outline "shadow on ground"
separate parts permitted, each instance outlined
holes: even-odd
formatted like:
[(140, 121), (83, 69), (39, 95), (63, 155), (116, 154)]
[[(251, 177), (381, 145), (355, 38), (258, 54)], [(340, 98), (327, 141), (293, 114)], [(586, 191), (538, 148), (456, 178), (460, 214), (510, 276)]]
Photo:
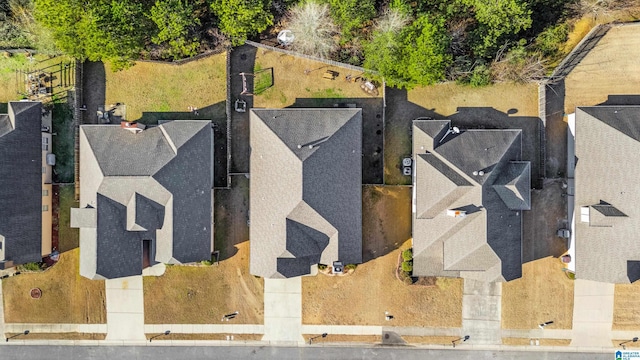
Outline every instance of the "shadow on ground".
[(382, 110), (383, 112), (383, 103), (381, 98), (298, 98), (290, 108), (340, 108), (353, 107), (362, 109), (363, 122), (362, 133), (362, 151), (363, 155), (362, 164), (362, 180), (363, 184), (383, 184), (383, 150), (384, 146)]
[(99, 106), (105, 105), (106, 93), (106, 80), (105, 67), (102, 62), (92, 62), (88, 61), (83, 64), (83, 103), (86, 107), (86, 111), (83, 111), (83, 115), (82, 124), (97, 124), (97, 119), (96, 113)]
[[(257, 48), (248, 45), (244, 45), (233, 49), (230, 53), (230, 58), (231, 66), (230, 71), (227, 75), (230, 79), (231, 89), (227, 95), (232, 104), (238, 99), (245, 100), (247, 109), (253, 108), (253, 96), (247, 95), (241, 95), (244, 87), (250, 92), (254, 87), (254, 78), (251, 76), (246, 76), (244, 86), (243, 79), (239, 74), (243, 72), (248, 73), (253, 73)], [(230, 170), (231, 173), (249, 173), (249, 112), (237, 112), (232, 109), (231, 118), (231, 141), (229, 154), (231, 159)]]
[(235, 175), (230, 177), (230, 189), (214, 189), (214, 248), (221, 253), (219, 260), (223, 260), (234, 256), (237, 252), (236, 245), (249, 240), (249, 180), (247, 176), (243, 175)]

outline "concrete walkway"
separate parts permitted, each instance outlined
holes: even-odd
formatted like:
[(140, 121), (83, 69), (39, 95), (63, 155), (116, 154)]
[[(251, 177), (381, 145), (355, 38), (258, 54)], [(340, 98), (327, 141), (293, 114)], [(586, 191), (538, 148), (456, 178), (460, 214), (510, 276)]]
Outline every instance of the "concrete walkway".
[(117, 279), (106, 280), (106, 300), (107, 322), (107, 340), (146, 340), (144, 324), (144, 308), (143, 285), (142, 276), (134, 276)]
[(571, 346), (581, 347), (584, 346), (611, 346), (613, 316), (614, 294), (614, 284), (602, 283), (592, 281), (575, 279), (574, 294), (573, 327), (573, 334)]
[(464, 283), (462, 311), (462, 328), (464, 335), (469, 335), (474, 344), (502, 344), (501, 325), (501, 283), (488, 283), (465, 279)]
[(301, 331), (302, 324), (301, 289), (301, 277), (296, 278), (282, 279), (264, 279), (264, 334), (263, 341), (287, 343), (295, 343), (304, 342)]

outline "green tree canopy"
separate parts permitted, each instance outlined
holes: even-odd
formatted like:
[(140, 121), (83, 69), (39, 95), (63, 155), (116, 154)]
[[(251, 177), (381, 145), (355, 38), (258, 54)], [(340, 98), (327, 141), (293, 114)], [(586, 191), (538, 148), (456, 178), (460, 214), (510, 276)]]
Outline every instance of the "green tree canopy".
[(244, 42), (248, 37), (259, 33), (263, 31), (269, 26), (273, 24), (273, 15), (270, 11), (271, 4), (271, 0), (213, 0), (211, 7), (214, 13), (219, 18), (219, 29), (231, 38), (234, 45), (238, 45)]
[(121, 68), (129, 64), (138, 57), (143, 48), (150, 29), (148, 21), (146, 21), (144, 3), (134, 0), (35, 0), (35, 17), (38, 22), (51, 31), (57, 47), (67, 54), (83, 60), (87, 59), (93, 61), (104, 60), (111, 61), (116, 68)]
[(170, 55), (175, 57), (192, 56), (197, 54), (199, 43), (196, 37), (191, 35), (195, 26), (200, 24), (200, 20), (193, 16), (193, 7), (185, 1), (179, 0), (158, 0), (151, 9), (149, 18), (156, 24), (158, 31), (156, 35), (152, 37), (152, 41), (156, 44), (168, 43), (170, 50)]
[(378, 71), (388, 84), (392, 86), (411, 88), (417, 85), (428, 85), (433, 84), (444, 79), (446, 68), (451, 64), (452, 58), (447, 52), (449, 38), (446, 33), (443, 20), (433, 20), (427, 15), (421, 15), (412, 24), (400, 32), (386, 31), (376, 31), (371, 41), (365, 45), (365, 67)]
[(474, 15), (478, 25), (474, 32), (475, 42), (474, 40), (473, 49), (477, 56), (490, 57), (507, 37), (515, 35), (521, 31), (530, 28), (532, 24), (531, 13), (527, 1), (523, 0), (461, 0), (467, 5), (472, 7)]
[(331, 14), (337, 24), (342, 30), (343, 41), (349, 39), (352, 35), (353, 31), (362, 27), (364, 23), (372, 19), (376, 15), (375, 0), (329, 0)]

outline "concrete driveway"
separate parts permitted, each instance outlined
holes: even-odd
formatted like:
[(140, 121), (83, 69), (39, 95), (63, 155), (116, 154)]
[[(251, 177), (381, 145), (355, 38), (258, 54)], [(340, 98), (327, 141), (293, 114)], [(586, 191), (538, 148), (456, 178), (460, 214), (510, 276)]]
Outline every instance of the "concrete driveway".
[(265, 279), (264, 284), (264, 336), (262, 340), (283, 343), (295, 343), (304, 342), (301, 332), (301, 277), (286, 279)]
[(463, 301), (463, 318), (462, 325), (464, 335), (469, 335), (474, 344), (501, 344), (502, 339), (501, 336), (501, 283), (489, 283), (466, 279), (464, 280)]
[(614, 284), (603, 283), (586, 280), (575, 279), (574, 296), (573, 329), (573, 335), (571, 346), (590, 347), (611, 347), (611, 333), (613, 317), (614, 293)]
[(142, 276), (134, 276), (117, 279), (105, 280), (106, 292), (107, 330), (107, 340), (145, 340), (144, 323), (144, 307), (143, 284)]

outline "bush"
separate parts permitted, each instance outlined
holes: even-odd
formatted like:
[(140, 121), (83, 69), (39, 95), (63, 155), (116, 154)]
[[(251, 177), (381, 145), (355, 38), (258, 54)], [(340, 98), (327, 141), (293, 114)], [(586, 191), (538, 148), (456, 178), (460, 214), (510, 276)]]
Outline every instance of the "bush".
[(326, 270), (328, 266), (324, 264), (319, 264), (317, 265), (318, 269), (319, 270)]
[(42, 263), (34, 262), (29, 262), (31, 263), (26, 263), (19, 266), (19, 270), (21, 271), (25, 271), (36, 272), (42, 271), (41, 264)]
[(358, 267), (357, 266), (356, 264), (348, 264), (344, 266), (344, 269), (347, 270), (354, 270)]
[(484, 65), (479, 65), (481, 66), (476, 66), (473, 70), (471, 75), (469, 79), (469, 85), (473, 87), (481, 87), (486, 86), (490, 84), (492, 80), (491, 73), (490, 69)]
[(411, 273), (413, 269), (413, 263), (411, 259), (410, 261), (406, 261), (402, 262), (401, 267), (402, 270), (408, 273)]
[(412, 256), (412, 248), (410, 248), (408, 249), (403, 251), (402, 253), (402, 257), (404, 261), (411, 261), (413, 257)]

